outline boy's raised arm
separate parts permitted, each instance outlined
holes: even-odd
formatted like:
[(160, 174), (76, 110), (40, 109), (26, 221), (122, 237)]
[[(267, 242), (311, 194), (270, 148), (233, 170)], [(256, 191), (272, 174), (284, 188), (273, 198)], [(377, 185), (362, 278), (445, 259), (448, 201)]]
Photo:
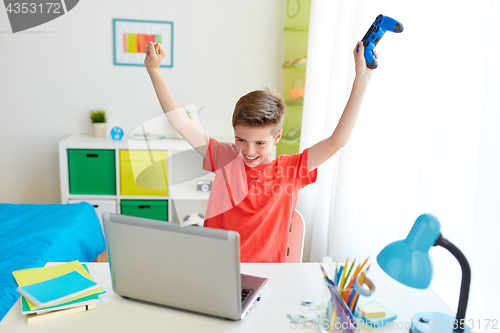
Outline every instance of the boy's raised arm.
[[(364, 47), (362, 42), (358, 42), (353, 52), (356, 66), (356, 74), (350, 96), (338, 124), (331, 136), (319, 142), (310, 148), (308, 152), (308, 170), (312, 171), (321, 165), (346, 145), (350, 137), (358, 117), (364, 95), (370, 79), (373, 73), (371, 69), (367, 68), (364, 57)], [(356, 49), (359, 45), (359, 50), (356, 54)], [(374, 50), (375, 57), (378, 56)]]
[(144, 63), (149, 74), (154, 87), (161, 106), (171, 125), (187, 142), (203, 156), (206, 156), (209, 139), (207, 135), (197, 126), (190, 120), (185, 111), (172, 94), (165, 80), (159, 70), (159, 65), (166, 54), (166, 50), (158, 43), (149, 42), (146, 48), (146, 55)]

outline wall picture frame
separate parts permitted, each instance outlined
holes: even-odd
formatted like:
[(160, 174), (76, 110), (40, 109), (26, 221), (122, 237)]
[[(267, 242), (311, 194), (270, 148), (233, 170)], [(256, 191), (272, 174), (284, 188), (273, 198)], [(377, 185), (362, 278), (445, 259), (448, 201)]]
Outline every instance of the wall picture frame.
[(173, 68), (173, 22), (167, 21), (154, 21), (123, 19), (113, 19), (113, 43), (114, 65), (137, 66), (144, 66), (144, 60), (146, 55), (145, 48), (149, 41), (158, 42), (166, 49), (167, 54), (160, 64), (160, 67)]

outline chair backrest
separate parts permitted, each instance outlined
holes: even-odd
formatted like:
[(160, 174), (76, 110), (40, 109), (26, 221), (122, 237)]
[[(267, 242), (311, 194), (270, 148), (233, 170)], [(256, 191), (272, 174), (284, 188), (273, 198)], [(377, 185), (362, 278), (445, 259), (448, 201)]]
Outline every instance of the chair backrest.
[(290, 263), (301, 263), (302, 261), (303, 249), (305, 233), (305, 222), (303, 216), (296, 209), (292, 215), (289, 230), (289, 235), (288, 240), (286, 257), (285, 262)]

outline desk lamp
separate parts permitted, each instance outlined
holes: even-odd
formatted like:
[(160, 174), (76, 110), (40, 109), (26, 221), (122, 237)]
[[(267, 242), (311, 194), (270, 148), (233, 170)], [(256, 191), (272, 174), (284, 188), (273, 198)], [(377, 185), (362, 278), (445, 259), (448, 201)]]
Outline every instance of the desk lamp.
[(424, 289), (430, 285), (433, 272), (433, 266), (428, 252), (432, 246), (442, 246), (452, 253), (461, 265), (462, 273), (461, 289), (456, 319), (447, 314), (436, 312), (424, 312), (418, 313), (412, 317), (411, 333), (437, 333), (448, 332), (467, 333), (472, 332), (465, 324), (465, 317), (469, 294), (471, 273), (469, 263), (461, 251), (454, 245), (442, 236), (438, 219), (434, 215), (424, 214), (418, 217), (406, 239), (391, 243), (382, 250), (377, 257), (378, 265), (391, 277), (404, 284), (415, 288)]

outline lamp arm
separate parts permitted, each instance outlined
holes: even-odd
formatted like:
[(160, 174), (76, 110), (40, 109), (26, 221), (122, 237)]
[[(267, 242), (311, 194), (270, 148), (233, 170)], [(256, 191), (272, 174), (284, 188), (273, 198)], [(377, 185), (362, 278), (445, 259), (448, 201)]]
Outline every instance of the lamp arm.
[(470, 266), (464, 254), (453, 244), (446, 239), (440, 234), (434, 245), (443, 247), (453, 254), (460, 264), (462, 271), (462, 278), (460, 294), (459, 302), (456, 317), (456, 329), (454, 329), (454, 332), (463, 332), (466, 326), (465, 322), (465, 318), (467, 306), (469, 295), (471, 276), (471, 271)]

